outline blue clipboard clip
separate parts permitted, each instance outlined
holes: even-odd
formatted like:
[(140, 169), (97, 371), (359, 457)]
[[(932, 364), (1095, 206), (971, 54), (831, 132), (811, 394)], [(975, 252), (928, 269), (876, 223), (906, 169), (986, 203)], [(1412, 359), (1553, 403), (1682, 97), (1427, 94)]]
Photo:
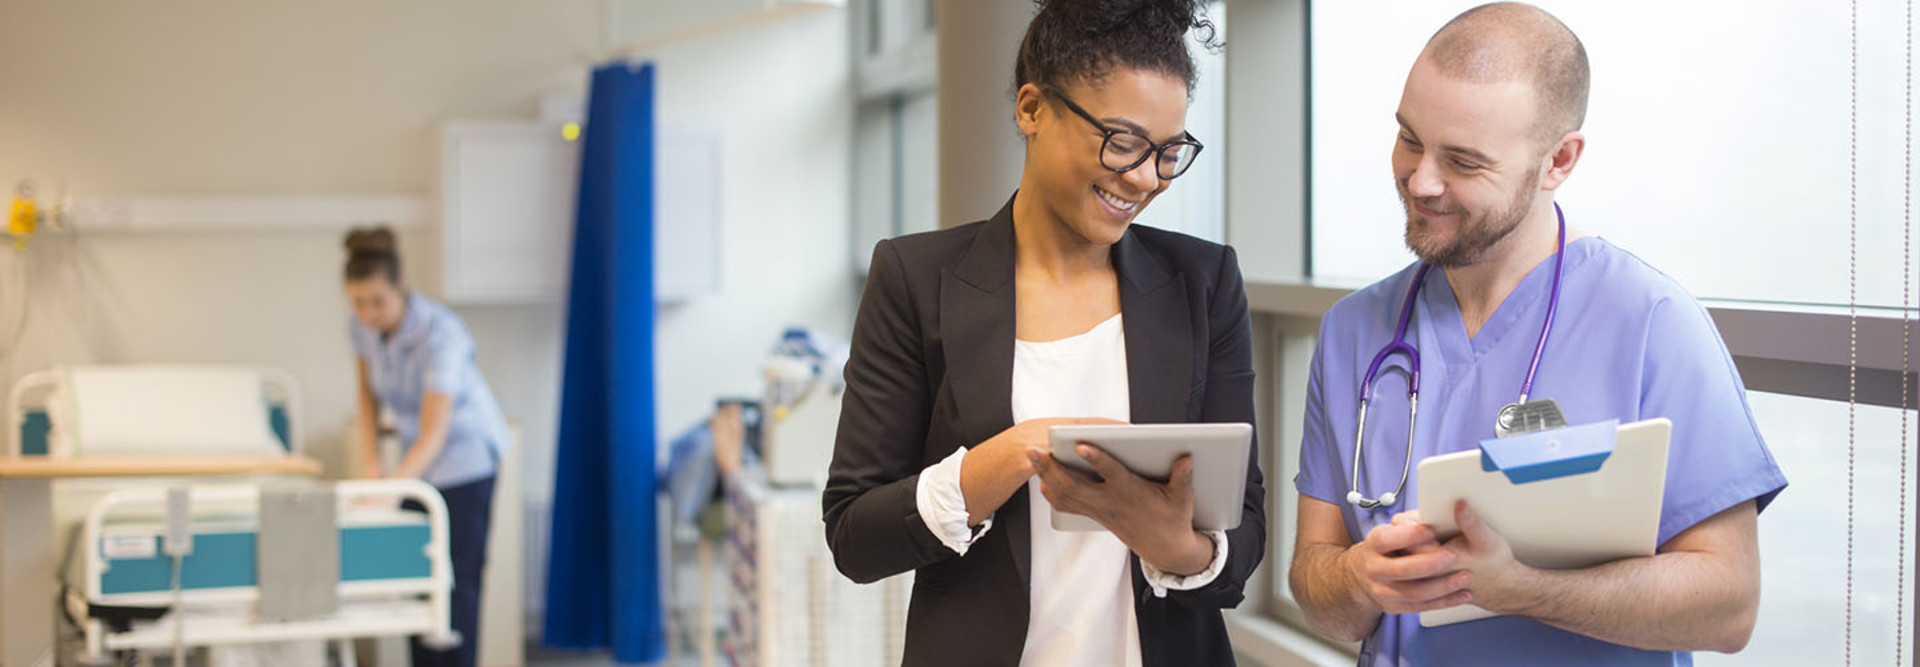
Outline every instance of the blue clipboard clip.
[(1500, 471), (1515, 485), (1598, 471), (1614, 450), (1618, 419), (1479, 441), (1482, 469), (1487, 472)]

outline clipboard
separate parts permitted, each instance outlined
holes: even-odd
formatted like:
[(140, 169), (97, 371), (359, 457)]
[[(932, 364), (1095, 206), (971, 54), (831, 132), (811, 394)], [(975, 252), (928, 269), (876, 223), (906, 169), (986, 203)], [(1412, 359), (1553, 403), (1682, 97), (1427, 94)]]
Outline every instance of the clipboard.
[[(1420, 462), (1417, 479), (1420, 520), (1432, 527), (1443, 541), (1459, 534), (1452, 509), (1462, 499), (1509, 542), (1517, 560), (1543, 570), (1584, 568), (1623, 558), (1654, 555), (1665, 484), (1671, 422), (1661, 417), (1622, 425), (1609, 421), (1480, 441), (1480, 448), (1425, 458)], [(1422, 627), (1434, 627), (1497, 616), (1471, 604), (1420, 613)]]

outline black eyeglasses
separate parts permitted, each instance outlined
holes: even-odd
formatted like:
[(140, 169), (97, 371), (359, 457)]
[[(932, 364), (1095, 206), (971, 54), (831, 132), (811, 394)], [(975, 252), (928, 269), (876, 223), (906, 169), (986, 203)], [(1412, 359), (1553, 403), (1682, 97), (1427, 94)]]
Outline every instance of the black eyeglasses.
[(1101, 131), (1104, 135), (1101, 153), (1101, 163), (1106, 169), (1123, 173), (1135, 169), (1151, 157), (1157, 157), (1156, 172), (1161, 179), (1170, 180), (1182, 175), (1193, 163), (1203, 147), (1191, 134), (1184, 134), (1182, 138), (1159, 144), (1132, 130), (1111, 127), (1105, 124), (1060, 92), (1049, 88), (1043, 91), (1061, 101), (1066, 107)]

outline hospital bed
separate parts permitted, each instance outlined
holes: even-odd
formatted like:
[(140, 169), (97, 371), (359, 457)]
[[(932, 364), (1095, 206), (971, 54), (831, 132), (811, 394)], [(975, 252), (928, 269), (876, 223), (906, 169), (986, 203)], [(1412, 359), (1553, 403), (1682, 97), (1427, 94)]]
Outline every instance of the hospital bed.
[[(51, 491), (56, 542), (65, 548), (59, 567), (61, 610), (80, 638), (73, 656), (83, 663), (98, 663), (120, 653), (203, 647), (216, 651), (289, 642), (338, 643), (342, 664), (352, 664), (352, 637), (419, 636), (432, 645), (453, 646), (460, 640), (450, 627), (451, 570), (445, 505), (437, 491), (419, 480), (367, 480), (324, 483), (281, 477), (227, 478), (167, 477), (56, 480)], [(157, 459), (217, 456), (287, 457), (300, 455), (298, 388), (284, 373), (240, 367), (70, 367), (27, 376), (9, 392), (9, 453), (12, 457)], [(399, 510), (401, 499), (415, 502), (424, 512)]]

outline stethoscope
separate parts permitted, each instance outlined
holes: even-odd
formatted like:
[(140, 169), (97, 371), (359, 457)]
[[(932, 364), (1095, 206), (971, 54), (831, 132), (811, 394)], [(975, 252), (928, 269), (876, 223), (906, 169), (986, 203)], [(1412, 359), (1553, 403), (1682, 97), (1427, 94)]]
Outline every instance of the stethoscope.
[[(1420, 289), (1432, 265), (1422, 263), (1418, 270), (1404, 300), (1393, 339), (1374, 357), (1364, 377), (1360, 393), (1351, 482), (1346, 499), (1350, 504), (1367, 509), (1394, 505), (1405, 485), (1411, 466), (1420, 379), (1420, 358), (1418, 350), (1406, 341), (1406, 332)], [(1394, 354), (1404, 354), (1409, 362), (1408, 400), (1409, 404), (1408, 437), (1401, 478), (1395, 489), (1376, 498), (1367, 498), (1358, 491), (1366, 417), (1378, 371), (1384, 362)], [(1558, 222), (1558, 249), (1555, 254), (1550, 296), (1543, 324), (1517, 402), (1503, 407), (1496, 422), (1496, 432), (1503, 437), (1535, 416), (1543, 422), (1565, 424), (1550, 400), (1530, 403), (1529, 398), (1545, 345), (1552, 327), (1560, 295), (1566, 228), (1564, 214), (1556, 202), (1554, 206)]]

